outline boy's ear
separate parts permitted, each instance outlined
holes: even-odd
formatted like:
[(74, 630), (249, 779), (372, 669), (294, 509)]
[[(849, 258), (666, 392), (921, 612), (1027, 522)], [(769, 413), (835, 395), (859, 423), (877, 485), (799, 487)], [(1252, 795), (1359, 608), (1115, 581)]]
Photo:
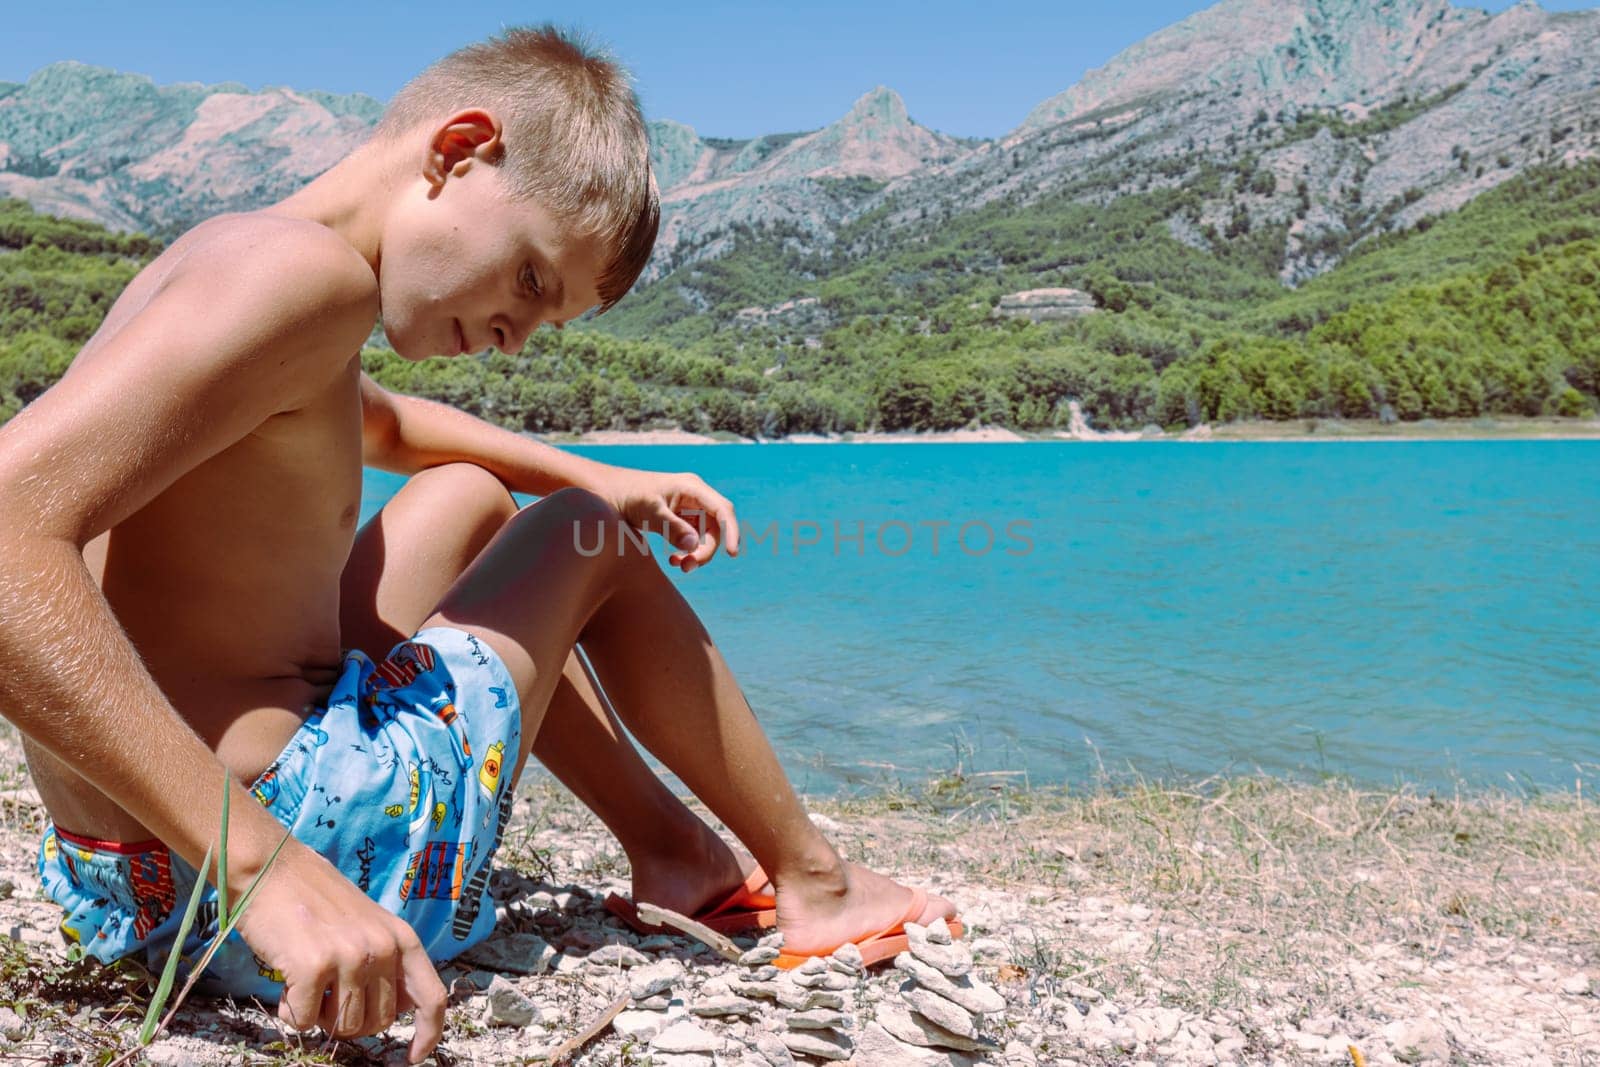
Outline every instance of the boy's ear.
[(502, 125), (495, 116), (481, 109), (469, 109), (450, 117), (434, 131), (428, 143), (423, 170), (424, 176), (435, 190), (441, 187), (448, 176), (461, 176), (475, 162), (496, 163), (503, 153)]

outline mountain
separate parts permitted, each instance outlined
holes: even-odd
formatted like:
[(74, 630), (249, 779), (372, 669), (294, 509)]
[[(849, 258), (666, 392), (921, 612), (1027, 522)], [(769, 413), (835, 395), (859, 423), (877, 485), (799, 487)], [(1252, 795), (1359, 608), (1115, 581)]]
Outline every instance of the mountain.
[(158, 86), (146, 77), (62, 61), (40, 69), (23, 84), (0, 83), (0, 193), (24, 199), (51, 213), (97, 221), (115, 228), (170, 232), (218, 212), (256, 207), (290, 193), (335, 162), (364, 138), (383, 108), (375, 99), (273, 88), (253, 92), (238, 84), (204, 86), (192, 83)]
[[(864, 94), (843, 118), (819, 130), (728, 141), (664, 119), (652, 123), (653, 157), (663, 195), (663, 229), (643, 287), (670, 277), (677, 310), (657, 307), (654, 322), (709, 311), (732, 315), (694, 274), (705, 263), (759, 261), (761, 282), (739, 299), (781, 301), (810, 296), (823, 280), (891, 247), (913, 248), (951, 220), (997, 209), (1023, 227), (1031, 207), (1056, 196), (1098, 206), (1169, 190), (1181, 193), (1160, 223), (1171, 238), (1202, 253), (1226, 258), (1230, 244), (1248, 240), (1279, 284), (1294, 286), (1328, 270), (1365, 241), (1455, 209), (1535, 164), (1591, 158), (1600, 150), (1600, 10), (1550, 14), (1528, 0), (1494, 16), (1439, 0), (1225, 0), (1139, 42), (1030, 112), (1014, 131), (986, 142), (951, 138), (913, 122), (900, 96), (883, 86)], [(57, 62), (20, 84), (0, 83), (0, 191), (55, 213), (166, 234), (218, 211), (256, 206), (289, 193), (361, 141), (382, 109), (369, 97), (224, 85), (154, 85), (149, 78)], [(1039, 277), (1040, 287), (1077, 282), (1078, 278)]]

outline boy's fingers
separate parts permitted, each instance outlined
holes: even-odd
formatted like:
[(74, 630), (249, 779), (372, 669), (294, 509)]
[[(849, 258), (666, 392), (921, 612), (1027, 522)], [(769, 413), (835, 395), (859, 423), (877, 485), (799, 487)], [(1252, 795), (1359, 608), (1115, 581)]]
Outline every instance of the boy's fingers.
[(413, 931), (407, 926), (401, 941), (403, 953), (401, 961), (404, 985), (401, 996), (414, 1008), (415, 1033), (409, 1052), (411, 1062), (416, 1063), (427, 1057), (437, 1045), (442, 1037), (446, 1005), (446, 993), (443, 984)]
[(292, 976), (287, 976), (278, 1011), (279, 1018), (295, 1031), (306, 1031), (317, 1025), (323, 1004), (326, 981), (297, 982)]
[(331, 995), (325, 999), (320, 1025), (325, 1032), (336, 1037), (345, 1038), (356, 1036), (365, 1017), (366, 1005), (362, 976), (352, 972), (341, 972), (340, 978)]
[(394, 971), (376, 971), (369, 983), (366, 1000), (367, 1008), (365, 1017), (361, 1025), (360, 1033), (364, 1035), (376, 1034), (385, 1030), (394, 1022), (398, 1008), (396, 992), (398, 961), (395, 961)]

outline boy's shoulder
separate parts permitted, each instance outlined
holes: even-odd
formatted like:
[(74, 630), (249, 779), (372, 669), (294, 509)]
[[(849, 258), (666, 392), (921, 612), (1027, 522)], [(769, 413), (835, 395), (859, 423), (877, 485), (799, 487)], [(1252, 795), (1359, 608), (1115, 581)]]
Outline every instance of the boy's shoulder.
[(377, 310), (378, 286), (374, 271), (358, 251), (341, 236), (321, 223), (266, 211), (219, 215), (192, 228), (165, 253), (176, 258), (165, 281), (190, 282), (200, 287), (223, 285), (239, 296), (241, 290), (279, 299), (300, 295), (327, 309)]

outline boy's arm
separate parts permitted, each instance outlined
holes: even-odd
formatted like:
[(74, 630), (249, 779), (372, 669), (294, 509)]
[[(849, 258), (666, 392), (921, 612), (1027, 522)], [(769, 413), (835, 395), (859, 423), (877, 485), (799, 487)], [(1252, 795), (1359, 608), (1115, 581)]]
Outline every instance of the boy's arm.
[(364, 432), (363, 460), (366, 465), (406, 475), (458, 460), (473, 463), (495, 474), (512, 491), (541, 497), (564, 487), (583, 487), (609, 500), (632, 525), (663, 532), (678, 550), (669, 557), (669, 563), (688, 571), (711, 560), (724, 537), (729, 555), (738, 555), (739, 529), (733, 505), (694, 474), (642, 471), (601, 463), (494, 426), (442, 403), (388, 392), (363, 374), (361, 381)]
[[(276, 411), (293, 409), (347, 366), (370, 324), (375, 303), (369, 274), (347, 246), (272, 236), (264, 242), (233, 236), (196, 250), (146, 306), (110, 337), (96, 340), (92, 363), (76, 369), (0, 430), (0, 708), (29, 738), (67, 763), (196, 867), (219, 832), (222, 764), (168, 703), (118, 624), (81, 558), (85, 542), (135, 513), (183, 474), (245, 436)], [(416, 1054), (438, 1041), (444, 991), (412, 931), (372, 903), (320, 856), (291, 840), (239, 928), (254, 949), (287, 977), (281, 1015), (300, 1026), (325, 1018), (347, 1033), (393, 1016), (397, 999), (418, 1002)], [(228, 849), (230, 882), (243, 887), (260, 872), (284, 831), (235, 781)], [(355, 1026), (324, 1015), (324, 992), (331, 986), (340, 1005), (354, 1005)]]

